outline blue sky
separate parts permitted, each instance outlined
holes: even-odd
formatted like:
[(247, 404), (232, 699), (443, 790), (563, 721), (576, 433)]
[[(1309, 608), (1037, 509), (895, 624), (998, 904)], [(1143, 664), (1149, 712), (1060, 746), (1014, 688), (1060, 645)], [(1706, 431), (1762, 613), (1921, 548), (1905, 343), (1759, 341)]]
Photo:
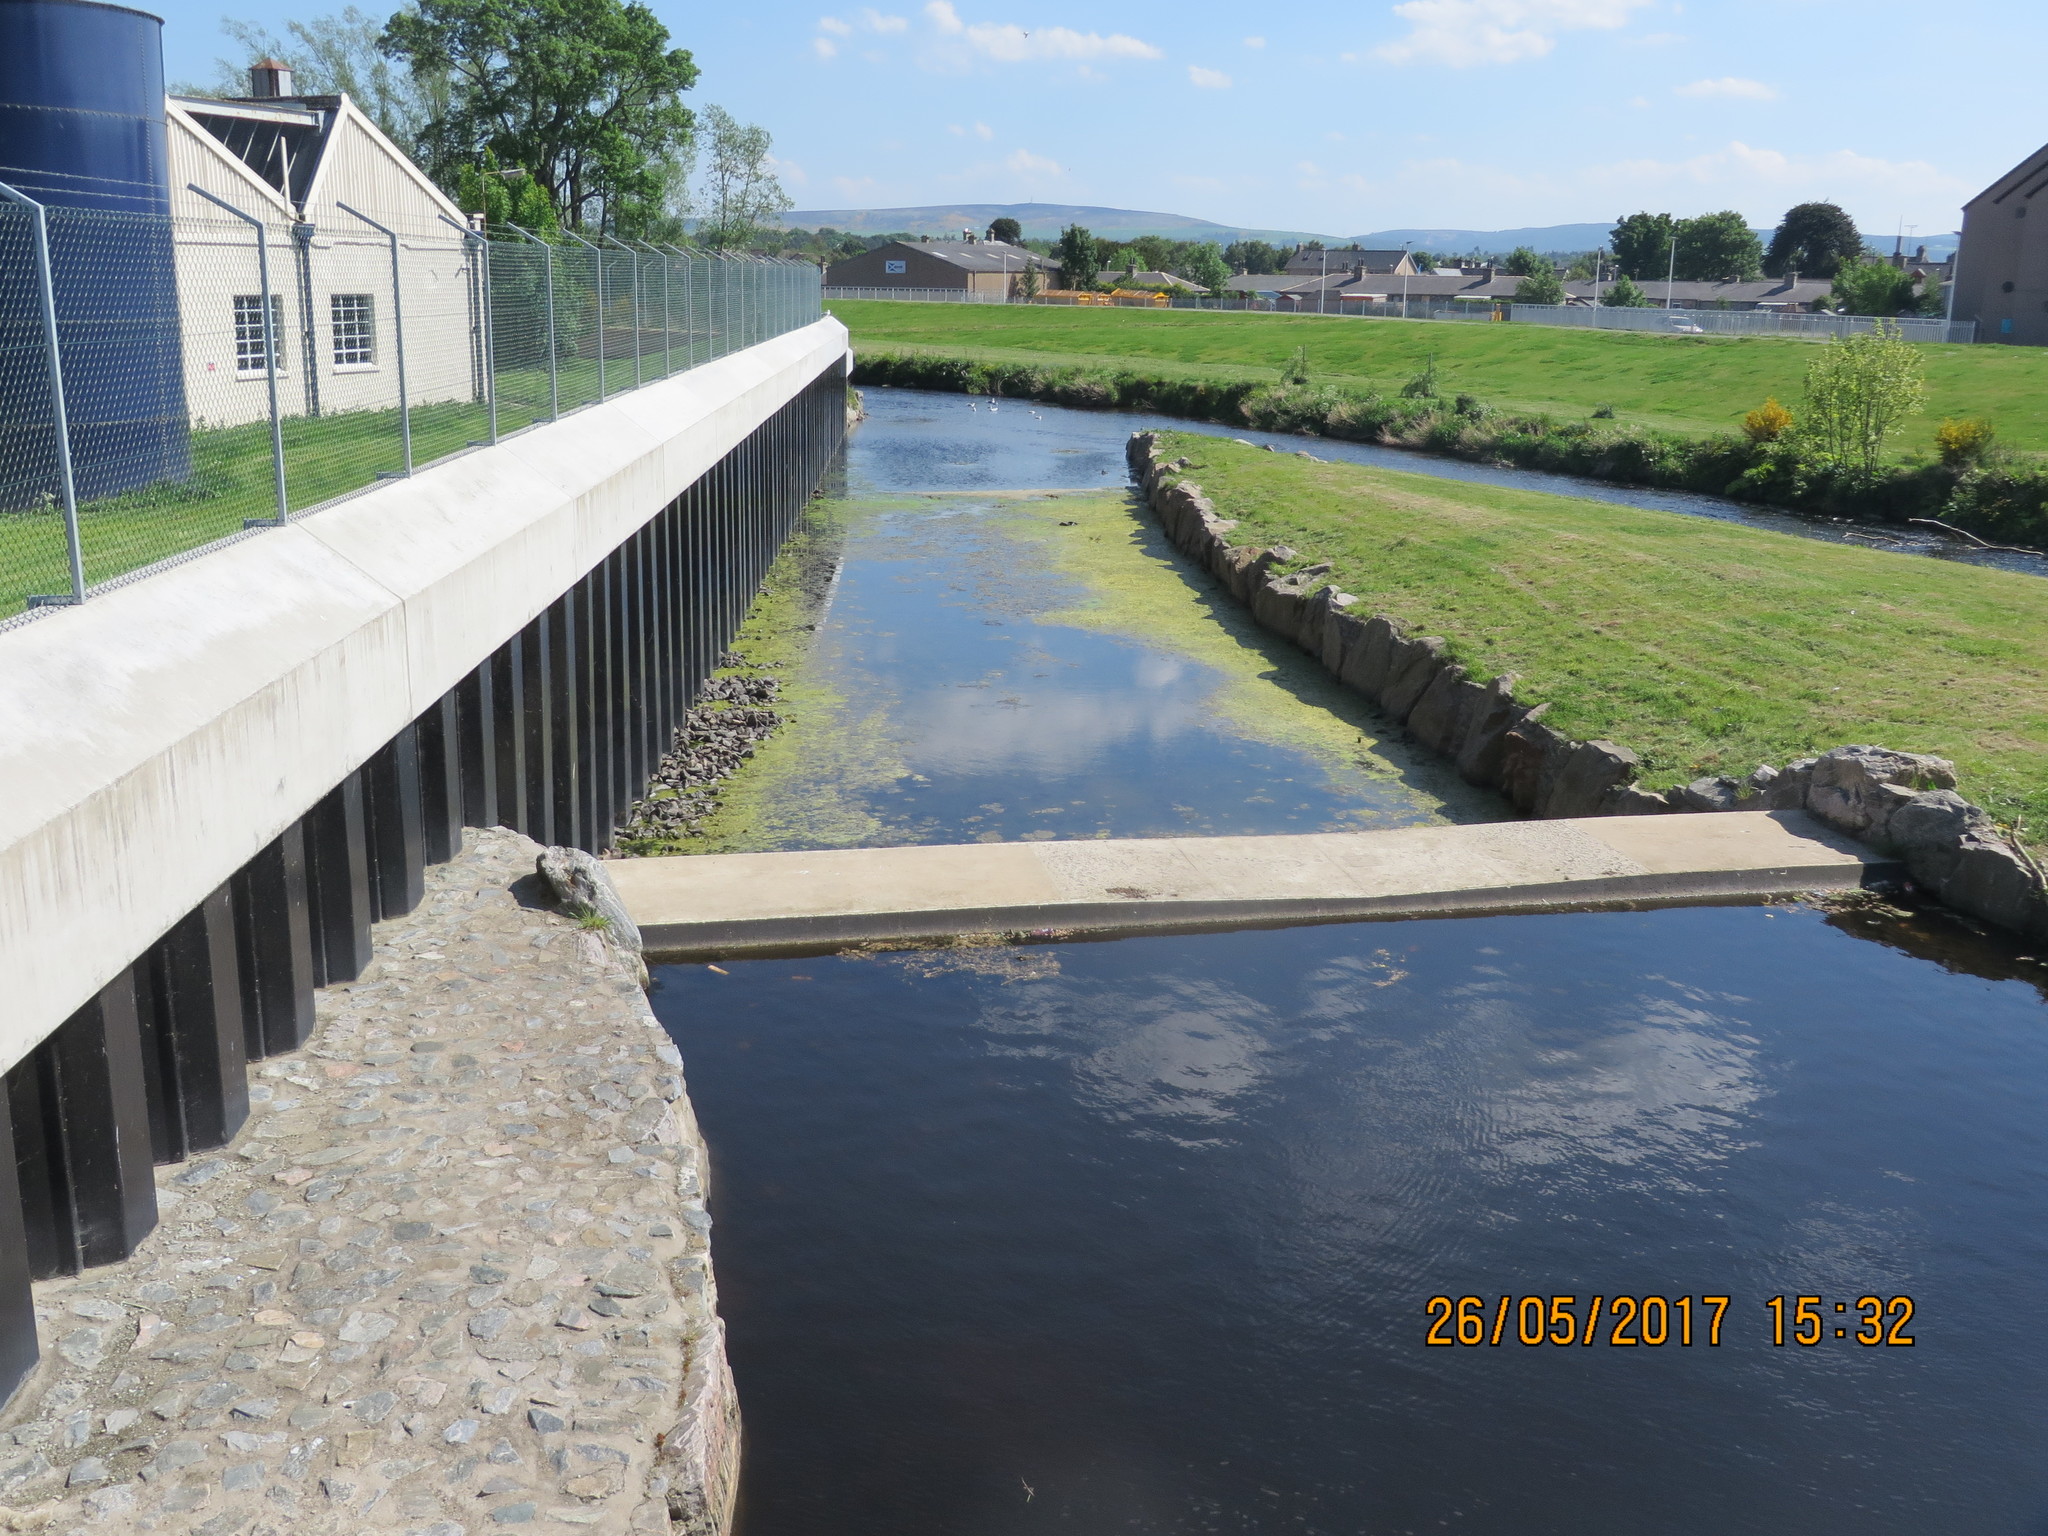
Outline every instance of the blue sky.
[[(655, 9), (704, 69), (697, 95), (771, 129), (787, 188), (801, 208), (1043, 200), (1165, 210), (1241, 225), (1349, 234), (1417, 224), (1485, 229), (1612, 218), (1642, 207), (1685, 214), (1735, 207), (1766, 228), (1792, 202), (1823, 197), (1846, 205), (1867, 233), (1955, 229), (1961, 202), (2048, 138), (2037, 73), (2048, 44), (2048, 7), (2035, 0), (1424, 0), (1367, 0), (1351, 6), (1079, 3), (1075, 0), (936, 0), (822, 9), (775, 0), (703, 8), (653, 0)], [(177, 0), (164, 7), (169, 74), (205, 78), (223, 47), (220, 0)], [(270, 25), (340, 7), (285, 0), (263, 16)]]

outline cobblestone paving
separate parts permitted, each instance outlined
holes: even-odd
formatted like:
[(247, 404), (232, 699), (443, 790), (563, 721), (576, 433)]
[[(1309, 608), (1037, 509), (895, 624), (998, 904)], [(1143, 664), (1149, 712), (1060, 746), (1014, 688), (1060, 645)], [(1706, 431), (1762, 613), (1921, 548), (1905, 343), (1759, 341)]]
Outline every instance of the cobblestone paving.
[(568, 1531), (717, 1533), (728, 1522), (738, 1431), (708, 1255), (704, 1157), (674, 1048), (597, 938), (541, 905), (532, 841), (496, 828), (468, 834), (461, 858), (429, 871), (427, 898), (413, 914), (378, 927), (376, 961), (357, 983), (323, 990), (311, 1046), (253, 1067), (251, 1121), (230, 1148), (159, 1172), (162, 1223), (130, 1261), (36, 1288), (46, 1363), (0, 1422), (0, 1529), (56, 1533), (85, 1529), (237, 1536), (400, 1530), (419, 1536)]

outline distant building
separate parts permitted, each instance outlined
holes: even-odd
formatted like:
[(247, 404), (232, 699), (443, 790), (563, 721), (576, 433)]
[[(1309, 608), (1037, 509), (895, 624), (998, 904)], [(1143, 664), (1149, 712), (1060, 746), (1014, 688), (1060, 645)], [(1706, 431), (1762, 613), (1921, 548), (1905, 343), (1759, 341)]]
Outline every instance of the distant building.
[(829, 288), (955, 289), (1017, 298), (1024, 271), (1036, 268), (1044, 278), (1049, 266), (1046, 259), (1024, 248), (1002, 242), (969, 237), (960, 239), (897, 241), (829, 265), (824, 284)]
[[(1282, 308), (1328, 313), (1364, 311), (1376, 306), (1399, 306), (1405, 295), (1410, 306), (1511, 303), (1523, 278), (1482, 269), (1450, 275), (1435, 273), (1363, 277), (1336, 273), (1271, 288), (1237, 287), (1260, 279), (1232, 279), (1232, 291), (1270, 295)], [(1827, 280), (1788, 278), (1740, 282), (1680, 282), (1668, 285), (1671, 307), (1746, 310), (1811, 311), (1832, 293)], [(1595, 286), (1589, 280), (1564, 283), (1567, 304), (1588, 305), (1596, 301)], [(1668, 284), (1655, 281), (1638, 284), (1655, 306), (1665, 305)], [(1600, 283), (1597, 297), (1604, 298), (1612, 289), (1612, 279)]]
[(1953, 319), (1957, 322), (1975, 321), (1977, 340), (2016, 345), (2048, 345), (2048, 230), (2037, 227), (2048, 218), (2048, 205), (2034, 205), (2032, 199), (2048, 188), (2048, 146), (2043, 146), (1965, 205), (1960, 245), (1954, 260)]
[(1098, 273), (1097, 281), (1100, 288), (1153, 289), (1166, 289), (1191, 293), (1203, 292), (1199, 285), (1177, 275), (1155, 270), (1135, 270), (1105, 269)]
[(255, 421), (268, 415), (268, 374), (254, 231), (189, 189), (194, 184), (269, 225), (271, 286), (281, 407), (286, 414), (311, 416), (391, 406), (396, 399), (391, 252), (387, 238), (341, 208), (349, 203), (401, 236), (408, 393), (413, 403), (480, 398), (482, 390), (470, 254), (462, 233), (441, 220), (466, 221), (460, 209), (346, 96), (292, 96), (291, 70), (268, 61), (251, 69), (251, 97), (226, 99), (171, 96), (166, 103), (171, 195), (188, 402), (194, 417), (213, 427)]
[(1285, 274), (1300, 276), (1343, 271), (1355, 276), (1399, 275), (1418, 271), (1409, 252), (1400, 249), (1386, 250), (1369, 250), (1354, 246), (1340, 248), (1297, 248), (1289, 258), (1284, 269)]

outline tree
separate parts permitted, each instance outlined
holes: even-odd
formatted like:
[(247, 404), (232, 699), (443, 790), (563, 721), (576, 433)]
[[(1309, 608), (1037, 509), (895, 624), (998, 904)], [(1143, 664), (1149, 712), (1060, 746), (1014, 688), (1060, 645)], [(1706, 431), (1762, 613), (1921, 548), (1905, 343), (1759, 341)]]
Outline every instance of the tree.
[(1507, 274), (1525, 277), (1553, 273), (1553, 263), (1526, 245), (1515, 248), (1510, 254), (1505, 263)]
[(1600, 302), (1607, 307), (1629, 308), (1652, 307), (1653, 301), (1629, 275), (1623, 274), (1615, 279), (1612, 284), (1600, 292)]
[(1764, 272), (1778, 278), (1794, 272), (1807, 276), (1832, 279), (1844, 266), (1862, 261), (1863, 241), (1850, 215), (1836, 204), (1813, 201), (1794, 206), (1786, 212), (1773, 235), (1763, 265)]
[(1098, 286), (1097, 278), (1100, 262), (1100, 244), (1086, 227), (1075, 224), (1064, 228), (1054, 250), (1054, 259), (1061, 268), (1063, 285), (1071, 290), (1092, 291)]
[(427, 123), (446, 106), (447, 82), (444, 74), (411, 70), (379, 51), (382, 22), (351, 5), (338, 14), (287, 23), (288, 42), (253, 22), (225, 18), (221, 28), (247, 55), (241, 62), (217, 59), (217, 79), (208, 87), (180, 86), (179, 93), (233, 97), (246, 96), (250, 88), (248, 66), (272, 58), (292, 68), (296, 93), (307, 95), (347, 94), (402, 150), (416, 152)]
[(504, 165), (522, 167), (545, 189), (565, 221), (609, 229), (659, 213), (678, 178), (678, 162), (689, 146), (695, 121), (679, 97), (695, 84), (699, 72), (688, 50), (669, 48), (669, 33), (648, 7), (637, 0), (419, 0), (387, 21), (379, 46), (387, 56), (408, 62), (415, 76), (446, 76), (450, 95), (419, 135), (428, 170), (447, 186), (456, 169), (489, 148)]
[(1832, 306), (1847, 314), (1878, 316), (1894, 316), (1915, 311), (1917, 302), (1912, 275), (1883, 261), (1858, 262), (1844, 267), (1833, 276)]
[(1902, 337), (1896, 324), (1881, 321), (1871, 333), (1829, 339), (1809, 367), (1806, 380), (1806, 405), (1798, 433), (1821, 462), (1873, 474), (1878, 468), (1885, 440), (1906, 416), (1924, 409), (1925, 388), (1920, 355)]
[(1410, 250), (1408, 254), (1412, 265), (1418, 273), (1426, 273), (1431, 271), (1438, 265), (1438, 259), (1428, 252), (1421, 250)]
[(465, 212), (483, 214), (487, 226), (516, 225), (532, 233), (545, 236), (554, 234), (559, 229), (554, 202), (535, 180), (521, 169), (501, 170), (494, 154), (486, 148), (478, 162), (459, 166), (451, 196)]
[(1597, 276), (1608, 277), (1613, 274), (1604, 252), (1584, 252), (1573, 258), (1567, 266), (1565, 277), (1566, 281), (1593, 281)]
[(1640, 281), (1665, 277), (1670, 269), (1671, 245), (1678, 223), (1671, 214), (1640, 212), (1618, 220), (1610, 238), (1615, 263), (1623, 273)]
[(1523, 304), (1548, 305), (1560, 305), (1566, 302), (1567, 295), (1562, 282), (1546, 264), (1542, 271), (1525, 276), (1518, 285), (1513, 296), (1513, 302)]
[(773, 171), (772, 139), (765, 129), (739, 122), (721, 106), (709, 105), (704, 112), (705, 171), (700, 188), (699, 241), (715, 249), (740, 249), (754, 240), (772, 218), (792, 205)]
[(992, 241), (1013, 244), (1018, 243), (1022, 237), (1021, 223), (1013, 217), (1002, 216), (993, 220), (987, 229), (987, 238)]
[(1223, 248), (1223, 259), (1233, 270), (1249, 274), (1276, 273), (1283, 269), (1286, 255), (1268, 242), (1256, 240), (1239, 240)]
[(1231, 274), (1219, 245), (1214, 242), (1201, 242), (1193, 245), (1181, 262), (1179, 269), (1180, 274), (1213, 294), (1220, 293), (1225, 289)]
[(1742, 214), (1731, 210), (1679, 221), (1675, 231), (1678, 242), (1676, 277), (1696, 281), (1753, 280), (1761, 273), (1762, 245)]

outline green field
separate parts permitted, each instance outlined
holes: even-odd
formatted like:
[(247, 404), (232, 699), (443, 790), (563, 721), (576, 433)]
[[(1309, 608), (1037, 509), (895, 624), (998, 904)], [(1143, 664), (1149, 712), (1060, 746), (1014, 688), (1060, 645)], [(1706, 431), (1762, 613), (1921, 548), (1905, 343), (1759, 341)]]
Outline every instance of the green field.
[[(1395, 392), (1434, 357), (1443, 393), (1468, 392), (1499, 409), (1579, 417), (1610, 404), (1619, 420), (1689, 434), (1734, 430), (1745, 413), (1772, 395), (1796, 410), (1816, 341), (1769, 337), (1674, 336), (1525, 325), (1352, 319), (1257, 313), (833, 300), (827, 307), (850, 327), (857, 348), (939, 352), (978, 360), (1118, 368), (1183, 376), (1276, 381), (1282, 364), (1302, 347), (1316, 379)], [(1943, 416), (1978, 416), (1994, 422), (2006, 447), (2048, 453), (2048, 352), (2031, 348), (1929, 344), (1922, 348), (1929, 387), (1928, 411), (1910, 422), (1898, 441), (1903, 453), (1930, 451), (1934, 426)]]
[(1663, 512), (1273, 455), (1205, 435), (1167, 433), (1166, 456), (1189, 455), (1191, 475), (1238, 526), (1233, 543), (1293, 546), (1306, 561), (1333, 561), (1333, 582), (1360, 598), (1359, 612), (1392, 614), (1414, 633), (1445, 636), (1458, 660), (1483, 678), (1514, 671), (1519, 699), (1552, 704), (1546, 723), (1577, 738), (1610, 738), (1644, 757), (1644, 784), (1659, 789), (1707, 774), (1739, 774), (1855, 742), (1937, 754), (1957, 762), (1963, 793), (2004, 821), (2023, 820), (2029, 840), (2048, 823), (2048, 588), (2039, 577), (1836, 545)]

